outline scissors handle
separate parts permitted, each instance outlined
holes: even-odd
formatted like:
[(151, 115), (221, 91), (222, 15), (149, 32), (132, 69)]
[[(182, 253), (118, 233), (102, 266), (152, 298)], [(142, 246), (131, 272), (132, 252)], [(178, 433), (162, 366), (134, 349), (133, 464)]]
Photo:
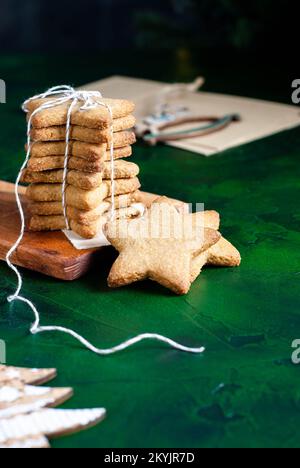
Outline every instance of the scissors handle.
[[(172, 122), (165, 123), (158, 127), (158, 131), (147, 134), (144, 135), (144, 140), (151, 145), (155, 145), (159, 142), (173, 141), (203, 136), (214, 133), (223, 129), (230, 125), (233, 122), (237, 122), (241, 120), (240, 116), (237, 114), (230, 114), (221, 118), (217, 117), (206, 117), (202, 116), (200, 117), (182, 118)], [(195, 122), (209, 122), (205, 125), (199, 126), (189, 129), (170, 132), (165, 132), (166, 128), (176, 127), (183, 124), (189, 123), (193, 123)]]

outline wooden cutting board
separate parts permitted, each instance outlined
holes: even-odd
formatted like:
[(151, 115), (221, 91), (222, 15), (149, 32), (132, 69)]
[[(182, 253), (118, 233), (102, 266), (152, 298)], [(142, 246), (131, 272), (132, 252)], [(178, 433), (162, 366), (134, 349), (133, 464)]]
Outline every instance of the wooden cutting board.
[[(38, 233), (26, 231), (22, 242), (17, 251), (13, 256), (13, 263), (19, 266), (42, 273), (43, 274), (67, 281), (71, 281), (77, 279), (85, 274), (93, 264), (96, 255), (102, 248), (86, 250), (78, 250), (73, 247), (62, 232), (46, 232)], [(5, 260), (6, 254), (18, 237), (20, 226), (20, 221), (14, 194), (14, 184), (2, 181), (0, 181), (0, 259)], [(158, 195), (142, 192), (142, 201), (146, 206), (150, 206), (153, 201)], [(20, 187), (20, 194), (23, 194), (22, 199), (25, 215), (27, 211), (27, 204), (24, 195), (25, 191), (25, 187)]]

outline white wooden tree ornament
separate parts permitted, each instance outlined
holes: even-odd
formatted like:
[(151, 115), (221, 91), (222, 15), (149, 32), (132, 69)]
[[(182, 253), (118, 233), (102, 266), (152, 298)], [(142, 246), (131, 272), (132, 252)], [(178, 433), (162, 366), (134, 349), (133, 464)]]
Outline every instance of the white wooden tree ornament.
[(0, 366), (0, 448), (49, 448), (48, 439), (62, 436), (86, 429), (97, 424), (105, 418), (106, 410), (102, 408), (79, 410), (69, 410), (53, 409), (72, 397), (74, 391), (70, 388), (60, 388), (42, 387), (36, 386), (47, 382), (56, 376), (56, 369), (28, 369)]

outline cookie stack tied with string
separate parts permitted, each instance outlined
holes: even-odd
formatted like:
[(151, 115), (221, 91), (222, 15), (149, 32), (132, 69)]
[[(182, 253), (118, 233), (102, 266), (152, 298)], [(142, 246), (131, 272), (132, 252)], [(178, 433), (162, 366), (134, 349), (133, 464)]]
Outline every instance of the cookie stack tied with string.
[(132, 146), (136, 140), (132, 129), (135, 124), (134, 112), (134, 104), (128, 100), (105, 99), (97, 92), (78, 92), (68, 87), (52, 88), (47, 94), (34, 97), (25, 102), (23, 109), (27, 112), (28, 128), (27, 154), (28, 162), (22, 176), (22, 182), (30, 184), (27, 190), (27, 197), (30, 201), (30, 218), (29, 229), (33, 231), (50, 231), (70, 229), (85, 239), (94, 238), (101, 230), (103, 225), (112, 215), (116, 218), (130, 218), (140, 215), (140, 210), (135, 204), (139, 199), (139, 166), (127, 160), (132, 154)]

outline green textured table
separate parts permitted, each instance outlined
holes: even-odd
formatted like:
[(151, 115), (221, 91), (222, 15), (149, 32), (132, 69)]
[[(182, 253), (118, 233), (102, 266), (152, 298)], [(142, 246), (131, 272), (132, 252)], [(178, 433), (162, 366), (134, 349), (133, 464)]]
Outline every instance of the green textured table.
[[(291, 342), (300, 336), (300, 301), (299, 292), (300, 270), (299, 198), (300, 184), (300, 130), (296, 129), (210, 158), (165, 147), (147, 148), (137, 144), (134, 160), (141, 165), (141, 178), (144, 190), (165, 194), (191, 202), (205, 202), (206, 208), (221, 211), (222, 231), (241, 251), (243, 262), (239, 269), (206, 269), (186, 297), (175, 297), (155, 284), (145, 283), (115, 291), (107, 289), (106, 278), (110, 263), (109, 257), (78, 282), (65, 283), (24, 270), (24, 294), (32, 299), (40, 310), (43, 324), (58, 324), (73, 328), (101, 347), (110, 346), (145, 330), (159, 332), (190, 345), (204, 344), (208, 351), (202, 356), (182, 354), (155, 343), (144, 343), (113, 357), (98, 357), (83, 349), (67, 337), (59, 334), (30, 336), (27, 329), (33, 318), (28, 308), (20, 304), (8, 305), (5, 296), (13, 291), (15, 279), (4, 263), (0, 263), (0, 337), (6, 341), (8, 363), (12, 365), (42, 367), (57, 367), (59, 376), (53, 384), (74, 386), (75, 396), (65, 407), (105, 406), (108, 411), (107, 421), (92, 430), (53, 442), (53, 447), (300, 447), (300, 367), (291, 363)], [(22, 149), (25, 132), (24, 118), (17, 107), (23, 98), (52, 85), (62, 83), (81, 84), (116, 72), (168, 80), (189, 79), (199, 73), (199, 66), (185, 57), (186, 62), (149, 57), (146, 70), (137, 69), (133, 58), (128, 64), (120, 59), (118, 67), (111, 61), (92, 63), (89, 58), (65, 59), (34, 57), (1, 57), (0, 75), (8, 84), (8, 104), (0, 106), (0, 178), (13, 182), (23, 157)], [(259, 82), (250, 76), (229, 74), (225, 66), (218, 71), (224, 78), (221, 83), (216, 81), (216, 69), (207, 67), (203, 70), (208, 78), (207, 90), (230, 92), (289, 101), (289, 86), (269, 89), (267, 73)], [(154, 68), (154, 63), (161, 63), (161, 68)], [(286, 83), (282, 75), (278, 83)]]

